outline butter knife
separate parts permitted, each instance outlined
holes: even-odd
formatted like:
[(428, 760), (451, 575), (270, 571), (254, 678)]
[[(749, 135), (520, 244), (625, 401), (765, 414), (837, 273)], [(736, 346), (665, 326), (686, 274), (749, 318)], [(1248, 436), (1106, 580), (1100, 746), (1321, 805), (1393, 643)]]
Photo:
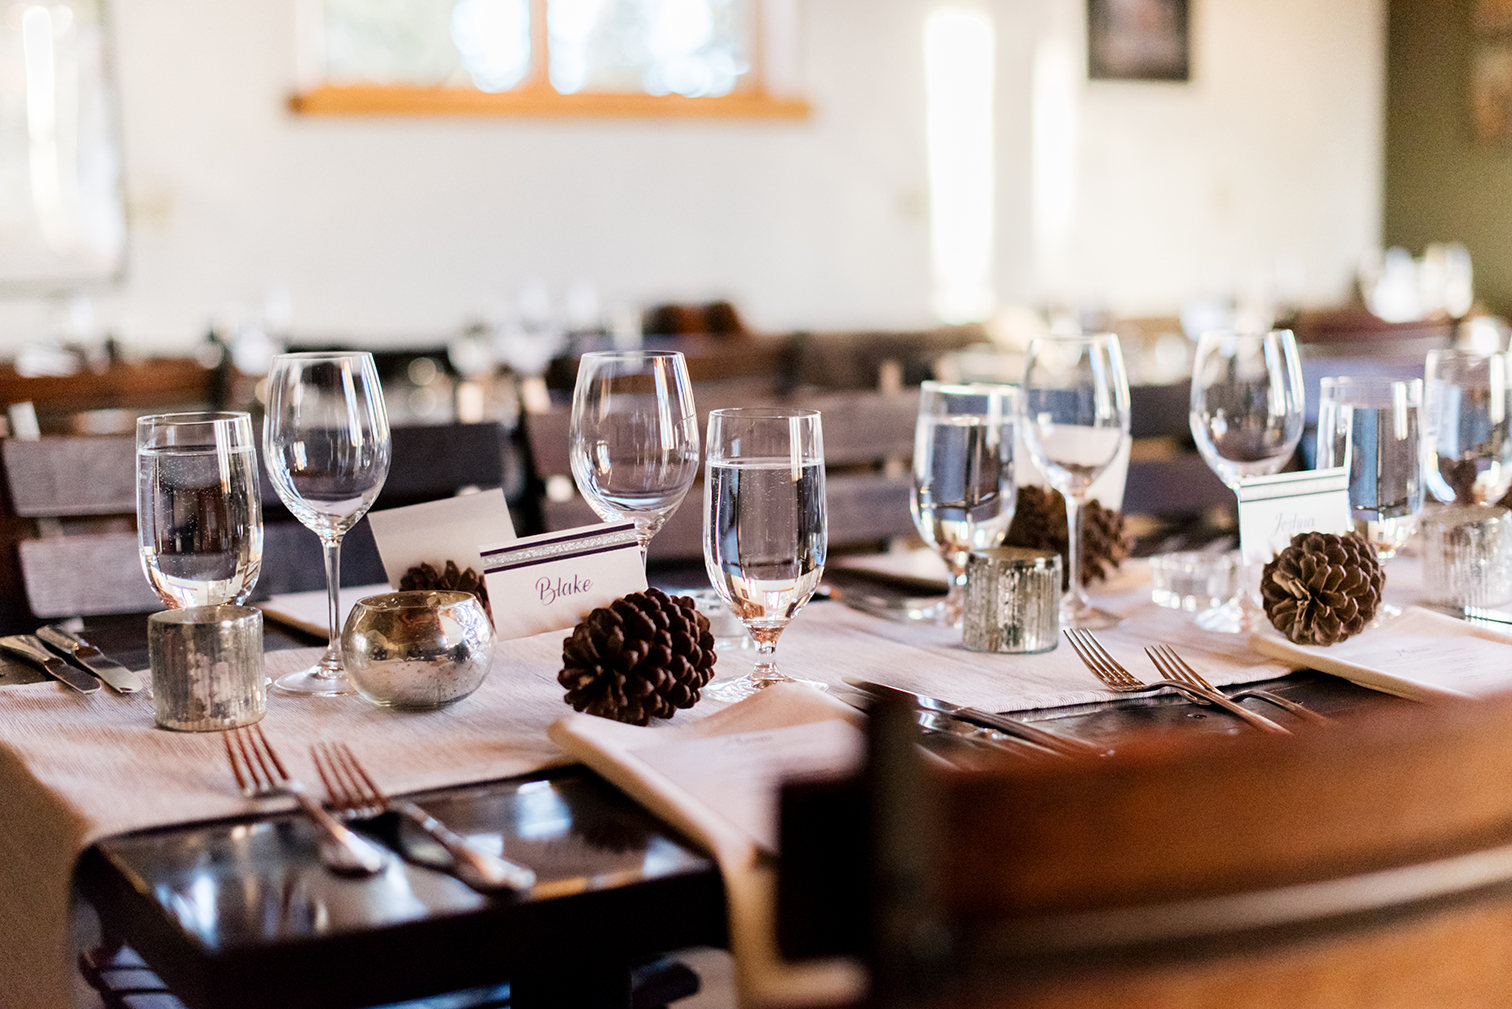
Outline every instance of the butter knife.
[(69, 631), (60, 625), (49, 625), (38, 629), (36, 637), (92, 673), (106, 684), (119, 693), (133, 693), (143, 689), (143, 683), (139, 676), (119, 663), (107, 657), (97, 648), (79, 635)]
[(1094, 745), (1042, 729), (1024, 721), (967, 706), (960, 706), (932, 697), (856, 678), (846, 677), (845, 682), (862, 691), (877, 697), (894, 696), (906, 697), (921, 708), (937, 712), (957, 720), (994, 729), (1007, 735), (1028, 741), (1061, 754), (1083, 756), (1105, 752)]
[(101, 687), (101, 681), (48, 651), (40, 639), (32, 635), (11, 635), (0, 638), (0, 649), (28, 660), (39, 666), (50, 676), (76, 691), (83, 693), (98, 691)]

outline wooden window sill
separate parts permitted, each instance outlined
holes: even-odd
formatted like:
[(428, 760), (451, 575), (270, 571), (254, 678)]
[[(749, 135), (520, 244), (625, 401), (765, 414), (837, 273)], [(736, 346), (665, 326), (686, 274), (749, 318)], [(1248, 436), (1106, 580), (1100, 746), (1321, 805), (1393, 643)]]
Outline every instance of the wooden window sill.
[(806, 100), (774, 97), (760, 92), (742, 92), (716, 97), (657, 96), (628, 93), (594, 93), (560, 94), (547, 87), (528, 87), (505, 93), (487, 93), (467, 88), (360, 85), (340, 86), (324, 85), (290, 98), (290, 110), (302, 115), (353, 116), (506, 116), (556, 118), (737, 119), (804, 120), (812, 111)]

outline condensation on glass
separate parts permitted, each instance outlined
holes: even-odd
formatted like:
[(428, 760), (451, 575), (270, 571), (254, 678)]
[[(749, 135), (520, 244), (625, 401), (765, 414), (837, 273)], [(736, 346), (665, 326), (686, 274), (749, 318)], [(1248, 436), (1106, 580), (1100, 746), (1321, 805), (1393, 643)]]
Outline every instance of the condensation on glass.
[(0, 286), (65, 290), (92, 281), (118, 277), (124, 265), (126, 226), (121, 178), (121, 161), (107, 28), (100, 4), (93, 0), (69, 0), (44, 4), (12, 3), (0, 21)]
[(544, 62), (550, 87), (559, 93), (604, 92), (717, 96), (732, 93), (749, 71), (754, 0), (535, 0), (324, 0), (322, 30), (323, 82), (335, 85), (363, 84), (473, 87), (486, 92), (505, 92), (531, 83), (533, 20), (544, 11), (546, 47)]

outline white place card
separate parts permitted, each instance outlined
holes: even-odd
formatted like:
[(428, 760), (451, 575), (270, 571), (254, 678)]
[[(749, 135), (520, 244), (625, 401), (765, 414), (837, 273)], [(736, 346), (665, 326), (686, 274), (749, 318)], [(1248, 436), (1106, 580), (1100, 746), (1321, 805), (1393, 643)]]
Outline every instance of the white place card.
[(1328, 469), (1287, 473), (1243, 479), (1238, 492), (1240, 541), (1245, 562), (1255, 564), (1267, 563), (1290, 542), (1293, 535), (1303, 532), (1348, 533), (1352, 527), (1348, 493), (1349, 473), (1346, 466)]
[(441, 571), (448, 560), (454, 561), (463, 572), (470, 567), (481, 574), (484, 568), (479, 545), (486, 543), (495, 544), (513, 540), (515, 534), (503, 491), (496, 489), (370, 513), (368, 518), (390, 585), (397, 588), (403, 575), (412, 567), (428, 562)]
[(585, 614), (631, 592), (646, 590), (645, 568), (633, 522), (599, 524), (522, 538), (511, 542), (486, 546), (480, 549), (497, 638), (510, 639), (574, 627)]

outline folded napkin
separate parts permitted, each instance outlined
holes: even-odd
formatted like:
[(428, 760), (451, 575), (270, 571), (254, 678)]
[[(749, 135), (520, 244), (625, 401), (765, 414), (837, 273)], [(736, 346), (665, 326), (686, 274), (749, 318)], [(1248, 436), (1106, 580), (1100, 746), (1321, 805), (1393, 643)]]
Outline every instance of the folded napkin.
[(1418, 700), (1446, 697), (1477, 697), (1512, 690), (1512, 634), (1413, 606), (1352, 638), (1332, 646), (1305, 646), (1294, 644), (1270, 627), (1249, 637), (1251, 648), (1298, 668), (1310, 668), (1337, 675), (1370, 688)]
[(864, 976), (858, 964), (843, 959), (791, 965), (777, 952), (775, 930), (776, 866), (766, 853), (775, 847), (772, 826), (779, 777), (835, 771), (859, 765), (862, 745), (859, 714), (835, 699), (800, 684), (777, 684), (686, 727), (641, 728), (583, 714), (568, 715), (550, 726), (550, 739), (704, 847), (717, 861), (725, 884), (731, 950), (734, 954), (737, 986), (742, 1007), (820, 1006), (857, 1000), (863, 992)]
[[(256, 604), (267, 617), (318, 637), (326, 637), (329, 632), (329, 605), (327, 589), (277, 594), (264, 601)], [(339, 598), (340, 608), (340, 626), (344, 626), (346, 619), (358, 601), (368, 596), (392, 592), (392, 588), (385, 582), (372, 585), (342, 587)]]

